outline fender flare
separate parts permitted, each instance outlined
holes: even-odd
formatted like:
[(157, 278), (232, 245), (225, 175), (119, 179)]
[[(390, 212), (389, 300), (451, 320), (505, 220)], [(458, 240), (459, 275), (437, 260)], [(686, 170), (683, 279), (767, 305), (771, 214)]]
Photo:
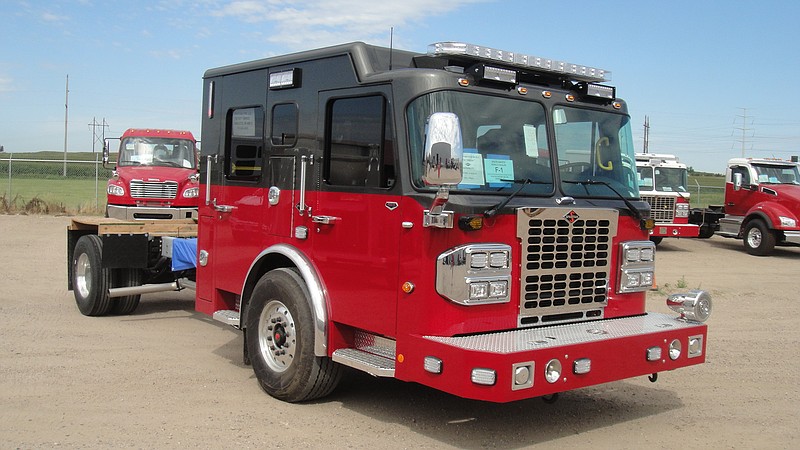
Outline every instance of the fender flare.
[[(328, 318), (327, 309), (327, 291), (318, 273), (309, 259), (298, 248), (285, 244), (276, 244), (265, 249), (255, 257), (248, 271), (242, 288), (241, 311), (246, 314), (250, 296), (253, 288), (263, 274), (273, 269), (283, 267), (293, 267), (297, 269), (308, 289), (310, 296), (310, 308), (313, 314), (314, 332), (314, 351), (316, 356), (327, 357)], [(242, 315), (240, 319), (240, 324), (246, 323), (246, 316)]]

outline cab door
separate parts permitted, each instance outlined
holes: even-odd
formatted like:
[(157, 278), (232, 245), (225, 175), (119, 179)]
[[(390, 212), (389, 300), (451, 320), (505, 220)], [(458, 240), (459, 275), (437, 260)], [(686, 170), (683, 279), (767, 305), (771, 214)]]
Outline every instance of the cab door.
[(311, 211), (310, 235), (312, 233), (314, 258), (328, 292), (331, 320), (387, 336), (394, 336), (396, 327), (398, 284), (398, 258), (402, 221), (399, 184), (396, 178), (396, 160), (394, 130), (391, 113), (389, 89), (370, 88), (329, 91), (319, 94), (319, 112), (325, 112), (319, 126), (320, 136), (324, 136), (322, 161), (314, 165), (319, 187), (310, 199)]

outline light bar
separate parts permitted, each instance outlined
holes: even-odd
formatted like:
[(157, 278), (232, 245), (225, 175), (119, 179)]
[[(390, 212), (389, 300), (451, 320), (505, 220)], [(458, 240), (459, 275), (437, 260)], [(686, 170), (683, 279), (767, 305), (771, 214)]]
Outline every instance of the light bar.
[(428, 50), (428, 56), (440, 56), (447, 55), (468, 57), (484, 61), (498, 61), (516, 67), (568, 76), (570, 79), (590, 82), (611, 81), (611, 72), (602, 69), (534, 56), (521, 54), (459, 42), (440, 42), (429, 45)]

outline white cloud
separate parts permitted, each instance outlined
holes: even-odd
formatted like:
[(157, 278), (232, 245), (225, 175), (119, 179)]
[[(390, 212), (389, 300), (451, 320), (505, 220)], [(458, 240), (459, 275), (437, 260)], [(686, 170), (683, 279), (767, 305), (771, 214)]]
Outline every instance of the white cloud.
[(219, 8), (213, 15), (221, 17), (232, 17), (247, 23), (271, 23), (276, 27), (267, 40), (294, 48), (309, 48), (355, 40), (369, 41), (375, 39), (386, 41), (391, 27), (398, 28), (410, 23), (420, 22), (482, 0), (453, 0), (446, 2), (433, 2), (429, 0), (382, 1), (368, 0), (263, 0), (234, 0)]

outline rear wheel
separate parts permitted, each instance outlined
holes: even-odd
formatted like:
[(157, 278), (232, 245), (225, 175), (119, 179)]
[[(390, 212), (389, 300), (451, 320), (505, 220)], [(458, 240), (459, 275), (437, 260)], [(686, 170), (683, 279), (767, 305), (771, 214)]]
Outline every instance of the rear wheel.
[(111, 270), (102, 267), (102, 240), (96, 235), (88, 235), (80, 237), (76, 244), (72, 260), (73, 290), (76, 303), (81, 313), (87, 316), (101, 316), (107, 314), (111, 306), (108, 290), (111, 285)]
[[(140, 286), (142, 283), (142, 273), (140, 269), (127, 268), (123, 269), (116, 269), (114, 272), (114, 287), (125, 287)], [(127, 315), (133, 313), (138, 306), (141, 296), (141, 294), (114, 298), (111, 301), (111, 313), (119, 315)]]
[(771, 253), (776, 243), (776, 239), (774, 234), (762, 220), (755, 219), (749, 222), (746, 227), (743, 241), (746, 251), (750, 254), (758, 256), (765, 256)]
[(308, 290), (300, 275), (289, 269), (276, 269), (264, 275), (255, 286), (247, 311), (245, 336), (248, 354), (262, 389), (273, 397), (289, 402), (307, 401), (328, 395), (336, 386), (340, 378), (340, 367), (327, 357), (319, 357), (314, 354), (314, 325)]

